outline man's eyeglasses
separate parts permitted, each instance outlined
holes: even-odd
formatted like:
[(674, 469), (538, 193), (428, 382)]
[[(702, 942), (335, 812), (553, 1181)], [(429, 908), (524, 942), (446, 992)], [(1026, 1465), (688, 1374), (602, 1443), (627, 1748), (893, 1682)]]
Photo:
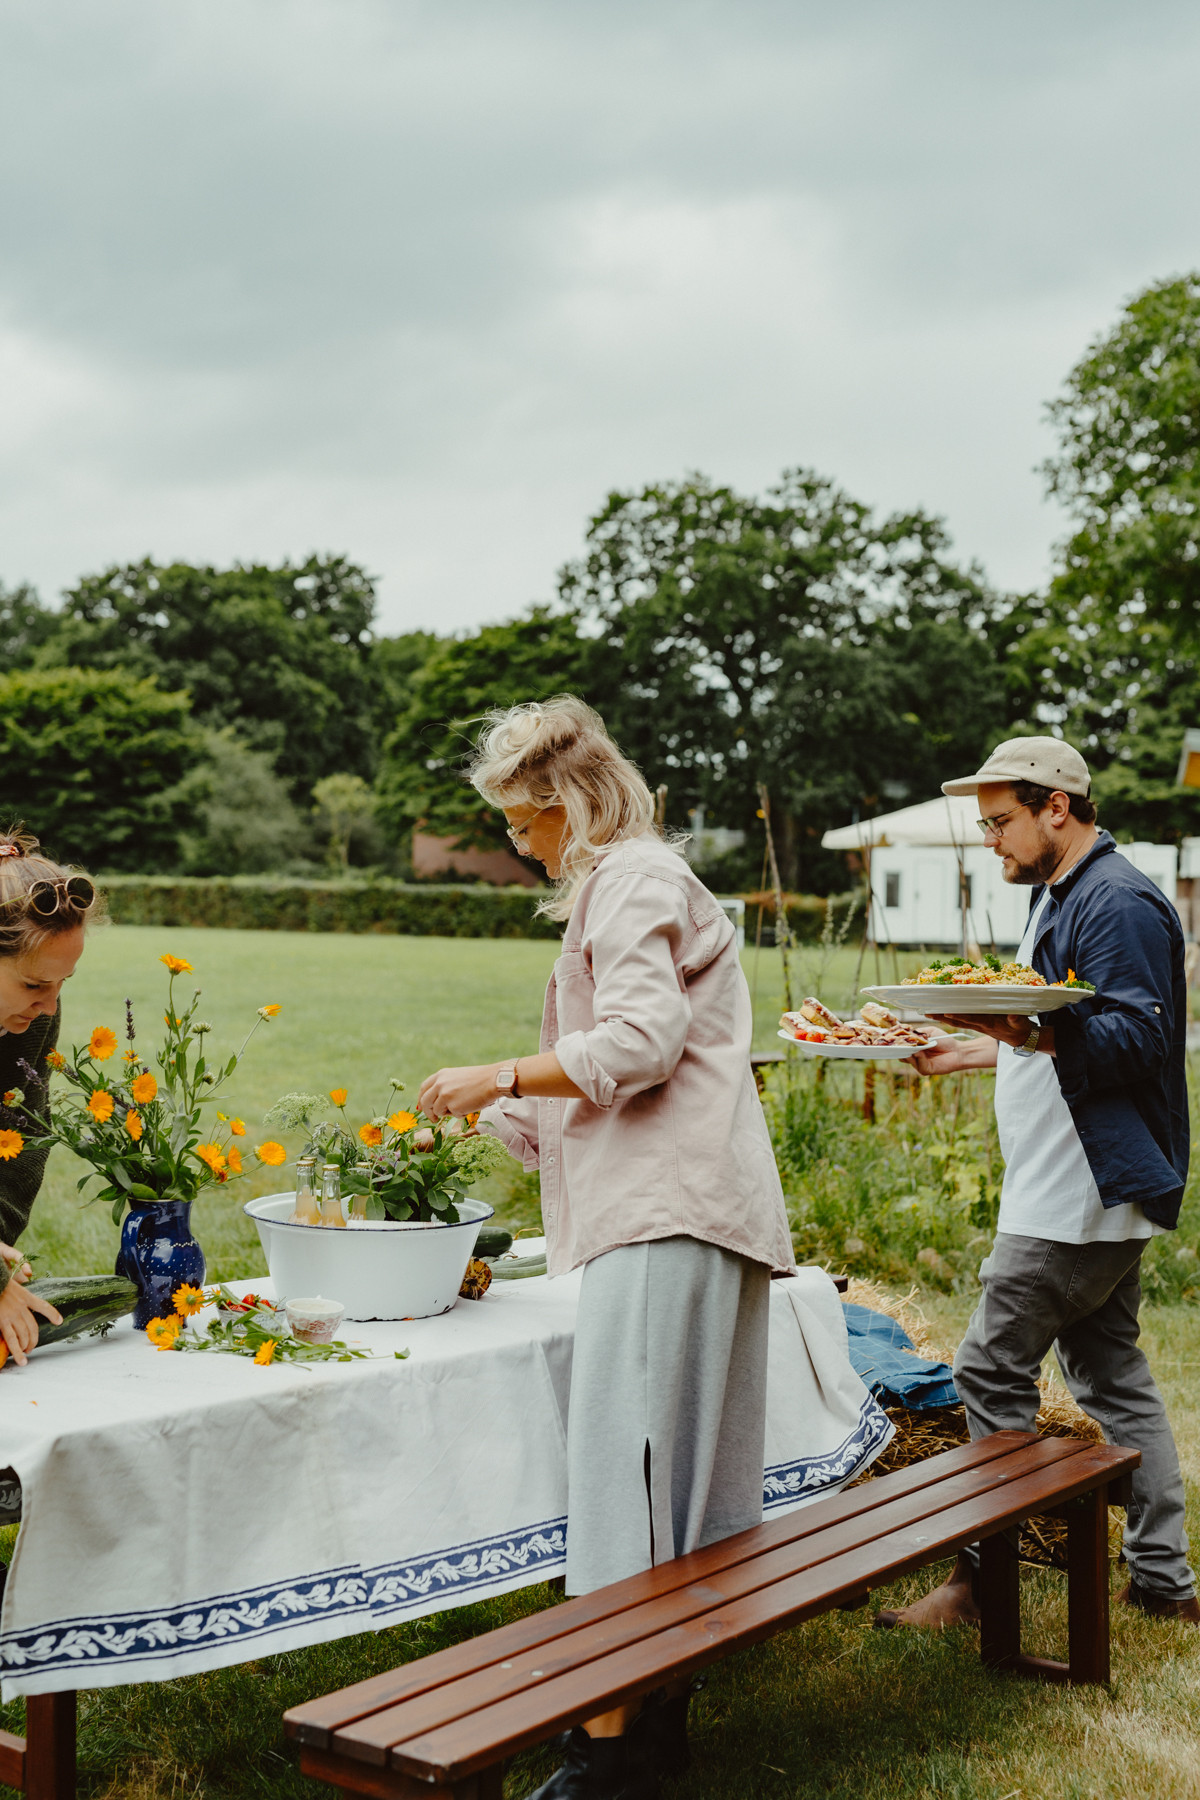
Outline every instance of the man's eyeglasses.
[(38, 881), (28, 892), (27, 908), (41, 918), (52, 918), (59, 910), (85, 912), (90, 908), (96, 897), (95, 885), (86, 876), (75, 876), (54, 881)]
[(1007, 821), (1013, 817), (1017, 811), (1028, 809), (1023, 803), (1001, 815), (978, 818), (976, 822), (980, 830), (985, 836), (989, 834), (999, 837), (1003, 835), (1003, 831)]

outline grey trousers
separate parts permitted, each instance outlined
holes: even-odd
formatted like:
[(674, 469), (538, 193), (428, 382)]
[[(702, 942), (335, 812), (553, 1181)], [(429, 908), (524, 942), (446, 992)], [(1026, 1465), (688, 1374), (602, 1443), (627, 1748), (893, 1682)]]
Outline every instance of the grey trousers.
[(568, 1494), (566, 1593), (580, 1595), (762, 1522), (769, 1304), (768, 1267), (687, 1236), (622, 1246), (590, 1261), (584, 1269), (576, 1324), (567, 1430)]
[(1082, 1409), (1100, 1424), (1106, 1441), (1141, 1450), (1142, 1462), (1133, 1479), (1133, 1500), (1127, 1511), (1123, 1553), (1139, 1587), (1167, 1598), (1186, 1598), (1196, 1591), (1184, 1522), (1184, 1489), (1177, 1451), (1165, 1408), (1144, 1354), (1139, 1347), (1140, 1262), (1146, 1239), (1075, 1245), (1000, 1233), (980, 1270), (983, 1292), (953, 1365), (972, 1440), (1000, 1429), (1034, 1430), (1039, 1401), (1036, 1379), (1052, 1344), (1066, 1384)]

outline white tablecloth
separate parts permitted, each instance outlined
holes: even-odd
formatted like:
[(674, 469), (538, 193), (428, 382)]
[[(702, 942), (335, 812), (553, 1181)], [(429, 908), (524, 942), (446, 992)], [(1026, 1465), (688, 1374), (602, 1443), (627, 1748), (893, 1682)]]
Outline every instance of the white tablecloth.
[[(125, 1322), (107, 1338), (49, 1348), (0, 1376), (0, 1468), (11, 1463), (23, 1484), (23, 1521), (0, 1615), (3, 1697), (171, 1678), (397, 1622), (549, 1578), (564, 1567), (566, 1520), (565, 1426), (579, 1276), (494, 1283), (485, 1299), (428, 1321), (346, 1326), (343, 1335), (378, 1352), (374, 1360), (344, 1364), (257, 1367), (246, 1358), (158, 1353)], [(849, 1365), (840, 1302), (822, 1271), (806, 1270), (772, 1284), (764, 1511), (768, 1517), (835, 1490), (873, 1461), (893, 1429)]]

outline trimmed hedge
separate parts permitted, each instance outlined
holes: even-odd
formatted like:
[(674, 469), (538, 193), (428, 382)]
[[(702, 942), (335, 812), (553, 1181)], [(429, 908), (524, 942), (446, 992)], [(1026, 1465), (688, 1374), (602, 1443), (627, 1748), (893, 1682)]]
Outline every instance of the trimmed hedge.
[(562, 927), (553, 920), (535, 917), (535, 908), (543, 890), (479, 885), (411, 884), (380, 879), (359, 882), (240, 877), (228, 878), (145, 877), (113, 875), (102, 878), (111, 918), (118, 924), (237, 929), (377, 933), (451, 937), (559, 939)]

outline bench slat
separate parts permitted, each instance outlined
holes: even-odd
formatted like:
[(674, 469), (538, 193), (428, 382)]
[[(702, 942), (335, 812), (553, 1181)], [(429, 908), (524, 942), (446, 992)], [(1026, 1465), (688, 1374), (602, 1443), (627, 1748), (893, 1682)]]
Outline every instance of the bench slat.
[(737, 1563), (799, 1541), (845, 1519), (861, 1517), (905, 1495), (923, 1493), (965, 1471), (984, 1467), (1039, 1441), (1075, 1444), (1078, 1440), (1040, 1439), (1036, 1433), (1002, 1432), (939, 1454), (883, 1478), (832, 1496), (647, 1571), (379, 1675), (292, 1708), (285, 1715), (286, 1733), (304, 1743), (328, 1748), (333, 1734), (367, 1715), (557, 1640), (568, 1632), (592, 1626), (632, 1606), (713, 1575)]
[(466, 1713), (518, 1696), (536, 1683), (566, 1675), (620, 1649), (770, 1585), (859, 1550), (870, 1559), (874, 1541), (937, 1518), (941, 1512), (973, 1500), (988, 1504), (992, 1512), (1003, 1510), (1003, 1495), (1010, 1483), (1043, 1474), (1049, 1491), (1058, 1494), (1063, 1484), (1062, 1468), (1089, 1448), (1077, 1439), (1037, 1439), (1007, 1457), (953, 1477), (929, 1492), (901, 1496), (870, 1513), (841, 1522), (797, 1544), (783, 1546), (700, 1579), (540, 1647), (473, 1671), (471, 1675), (374, 1713), (334, 1733), (333, 1748), (339, 1753), (382, 1764), (391, 1745), (449, 1724)]
[[(1008, 1529), (1039, 1508), (1047, 1493), (1047, 1473), (1040, 1472), (1006, 1484), (999, 1507), (979, 1497), (929, 1518), (925, 1532), (909, 1526), (830, 1561), (621, 1649), (501, 1702), (470, 1713), (428, 1733), (392, 1746), (390, 1766), (429, 1780), (455, 1781), (539, 1742), (577, 1720), (608, 1709), (830, 1608), (842, 1597), (860, 1591), (867, 1574), (873, 1585), (893, 1580), (981, 1534)], [(1061, 1466), (1060, 1501), (1082, 1494), (1139, 1461), (1138, 1452), (1087, 1445)]]

